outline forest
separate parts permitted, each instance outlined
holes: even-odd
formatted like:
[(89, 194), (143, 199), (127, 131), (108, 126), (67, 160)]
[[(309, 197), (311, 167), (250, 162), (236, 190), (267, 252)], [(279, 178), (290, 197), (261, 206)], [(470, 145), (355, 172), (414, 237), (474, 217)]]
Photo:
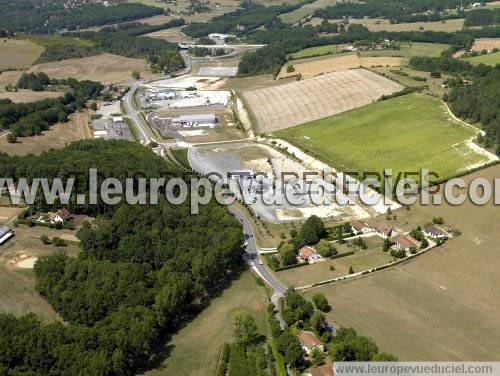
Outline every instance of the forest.
[[(58, 122), (66, 122), (68, 115), (79, 109), (84, 108), (87, 100), (98, 97), (103, 89), (103, 85), (97, 82), (89, 81), (80, 81), (73, 79), (57, 80), (58, 85), (63, 85), (69, 88), (68, 92), (60, 98), (42, 100), (29, 103), (14, 103), (9, 100), (2, 101), (0, 104), (0, 129), (8, 129), (12, 132), (9, 138), (9, 142), (16, 142), (17, 137), (28, 137), (41, 134), (41, 132), (46, 130), (52, 125)], [(45, 73), (41, 72), (37, 75), (33, 74), (24, 74), (19, 78), (18, 87), (23, 88), (29, 88), (36, 91), (42, 91), (46, 85), (56, 83), (53, 79), (52, 82)]]
[[(77, 258), (70, 258), (62, 252), (40, 258), (35, 266), (36, 288), (65, 320), (67, 324), (58, 323), (44, 324), (33, 314), (18, 318), (8, 315), (0, 315), (0, 329), (2, 333), (0, 344), (0, 373), (7, 375), (29, 374), (34, 375), (74, 375), (78, 374), (99, 375), (132, 375), (148, 367), (148, 362), (172, 331), (207, 305), (211, 298), (227, 285), (243, 267), (243, 236), (240, 223), (215, 201), (201, 207), (199, 215), (191, 215), (189, 202), (175, 206), (160, 198), (158, 205), (119, 205), (113, 208), (99, 205), (92, 209), (85, 207), (79, 209), (98, 216), (93, 224), (85, 224), (77, 234), (81, 242), (82, 254)], [(104, 176), (110, 174), (120, 179), (133, 176), (160, 176), (168, 171), (179, 176), (179, 172), (149, 150), (138, 144), (122, 141), (91, 140), (78, 142), (58, 151), (52, 150), (39, 157), (14, 158), (0, 153), (0, 168), (2, 174), (14, 171), (15, 177), (38, 175), (50, 177), (76, 175), (84, 172), (89, 167), (98, 167)]]
[(0, 28), (11, 31), (40, 34), (49, 34), (57, 31), (66, 30), (70, 31), (89, 27), (129, 21), (156, 15), (163, 13), (162, 9), (137, 3), (127, 3), (110, 6), (106, 6), (100, 3), (87, 3), (83, 1), (72, 2), (72, 6), (65, 6), (65, 1), (59, 0), (48, 2), (41, 2), (34, 0), (1, 0)]
[(500, 9), (479, 9), (475, 10), (466, 13), (465, 26), (481, 26), (496, 25), (500, 25)]
[(462, 5), (467, 6), (475, 2), (472, 0), (445, 0), (437, 2), (432, 0), (369, 0), (361, 3), (342, 2), (325, 8), (316, 10), (313, 16), (328, 19), (341, 19), (345, 17), (360, 18), (383, 18), (391, 20), (392, 23), (415, 22), (422, 22), (437, 21), (452, 18), (464, 18), (463, 12), (458, 12), (454, 14), (442, 14), (447, 10), (454, 10), (458, 8)]

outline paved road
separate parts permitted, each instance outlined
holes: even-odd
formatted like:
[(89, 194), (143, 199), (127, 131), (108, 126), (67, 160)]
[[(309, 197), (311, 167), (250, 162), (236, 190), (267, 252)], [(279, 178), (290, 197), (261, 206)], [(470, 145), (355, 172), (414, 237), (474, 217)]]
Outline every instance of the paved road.
[(141, 83), (140, 82), (132, 84), (129, 90), (125, 96), (123, 102), (124, 107), (125, 111), (130, 117), (133, 122), (140, 133), (140, 143), (145, 145), (149, 144), (151, 140), (144, 125), (140, 120), (138, 116), (137, 112), (134, 108), (133, 101), (134, 103), (134, 97), (137, 89)]

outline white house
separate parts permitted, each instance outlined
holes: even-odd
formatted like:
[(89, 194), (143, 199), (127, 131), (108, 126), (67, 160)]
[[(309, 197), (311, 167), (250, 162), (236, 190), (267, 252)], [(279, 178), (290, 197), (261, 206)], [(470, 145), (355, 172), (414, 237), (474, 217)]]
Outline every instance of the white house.
[(71, 213), (65, 208), (62, 209), (54, 213), (51, 213), (50, 218), (51, 223), (63, 223), (67, 221), (70, 217)]
[(431, 238), (436, 239), (446, 239), (448, 238), (448, 234), (439, 228), (433, 225), (426, 227), (423, 230), (424, 235)]
[(409, 235), (405, 235), (397, 238), (394, 242), (395, 247), (400, 250), (409, 251), (412, 247), (419, 248), (421, 244), (421, 242), (420, 242)]
[(357, 220), (352, 222), (351, 223), (351, 229), (354, 234), (355, 235), (368, 233), (374, 231), (374, 229), (368, 226), (365, 222)]
[(299, 339), (301, 346), (305, 352), (309, 355), (312, 351), (312, 350), (316, 348), (323, 352), (324, 352), (324, 346), (322, 342), (316, 337), (314, 333), (306, 331), (299, 333)]

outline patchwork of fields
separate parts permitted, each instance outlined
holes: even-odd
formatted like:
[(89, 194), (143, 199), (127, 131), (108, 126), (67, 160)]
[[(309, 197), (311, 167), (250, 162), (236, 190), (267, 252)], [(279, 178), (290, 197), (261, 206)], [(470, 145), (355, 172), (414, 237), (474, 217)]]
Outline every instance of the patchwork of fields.
[(471, 147), (471, 140), (478, 132), (453, 120), (439, 100), (427, 95), (415, 93), (372, 104), (343, 114), (277, 132), (275, 136), (286, 140), (317, 156), (333, 167), (343, 171), (362, 172), (371, 171), (382, 172), (386, 168), (392, 168), (394, 173), (418, 171), (423, 168), (436, 172), (441, 178), (450, 177), (488, 162), (489, 158)]
[(336, 56), (320, 59), (297, 63), (290, 62), (292, 63), (295, 71), (287, 74), (287, 65), (283, 66), (279, 76), (281, 78), (293, 75), (300, 74), (302, 79), (305, 79), (332, 72), (337, 72), (361, 67), (384, 66), (401, 66), (403, 62), (403, 59), (399, 57), (376, 57), (358, 56), (353, 54), (353, 55)]
[(401, 85), (369, 71), (362, 69), (357, 69), (327, 74), (303, 81), (288, 83), (288, 84), (245, 92), (243, 95), (257, 122), (257, 132), (262, 133), (272, 132), (340, 113), (369, 104), (384, 95), (388, 95), (403, 89)]
[(428, 22), (419, 22), (407, 23), (391, 24), (389, 20), (383, 19), (359, 19), (357, 20), (350, 20), (350, 23), (361, 24), (367, 27), (371, 31), (377, 32), (378, 31), (392, 31), (396, 32), (403, 31), (425, 31), (448, 32), (455, 32), (463, 29), (464, 25), (465, 19), (453, 19), (444, 21)]

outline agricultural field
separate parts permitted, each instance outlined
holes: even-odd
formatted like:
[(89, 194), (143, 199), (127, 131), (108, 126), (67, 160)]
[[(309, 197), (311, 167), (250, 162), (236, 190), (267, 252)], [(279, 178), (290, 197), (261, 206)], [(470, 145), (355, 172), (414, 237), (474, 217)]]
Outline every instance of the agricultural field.
[(500, 50), (500, 38), (479, 38), (474, 41), (472, 48), (473, 51), (481, 52), (485, 50), (489, 52), (496, 48)]
[(162, 39), (174, 43), (190, 43), (195, 40), (187, 36), (182, 33), (182, 27), (178, 27), (174, 28), (171, 28), (154, 32), (146, 35), (155, 38)]
[[(44, 245), (40, 239), (41, 235), (46, 235), (50, 238), (56, 236), (74, 239), (74, 231), (64, 230), (57, 230), (39, 227), (17, 226), (14, 230), (15, 236), (6, 243), (0, 247), (0, 312), (13, 314), (19, 316), (32, 312), (38, 314), (43, 320), (48, 322), (60, 319), (51, 306), (34, 289), (34, 277), (31, 269), (34, 260), (39, 256), (50, 254), (58, 249), (50, 245)], [(68, 247), (58, 248), (75, 257), (79, 250), (77, 243), (68, 243)]]
[(312, 14), (316, 9), (318, 9), (333, 5), (338, 1), (336, 0), (317, 0), (313, 2), (305, 5), (291, 12), (280, 15), (281, 20), (286, 23), (296, 23), (300, 21), (307, 16)]
[(488, 163), (491, 159), (474, 148), (471, 143), (478, 131), (453, 120), (440, 100), (423, 94), (415, 93), (379, 102), (348, 112), (324, 119), (277, 132), (275, 136), (286, 140), (319, 158), (336, 169), (343, 171), (361, 172), (372, 171), (382, 173), (385, 168), (392, 168), (394, 176), (401, 172), (411, 172), (426, 168), (439, 174), (439, 178), (447, 178)]
[(29, 68), (40, 56), (44, 50), (43, 46), (37, 44), (27, 40), (15, 39), (6, 39), (0, 38), (0, 47), (1, 51), (0, 58), (0, 72), (6, 70), (20, 70)]
[[(499, 209), (491, 202), (483, 206), (477, 206), (467, 200), (462, 206), (443, 205), (439, 206), (412, 206), (411, 211), (425, 218), (441, 216), (461, 231), (462, 235), (449, 241), (442, 246), (417, 258), (406, 264), (359, 279), (339, 284), (325, 286), (309, 291), (307, 297), (317, 292), (324, 292), (332, 305), (332, 311), (326, 316), (338, 325), (355, 327), (359, 333), (374, 338), (381, 350), (393, 353), (401, 360), (424, 361), (434, 360), (439, 361), (497, 361), (500, 344), (500, 317), (498, 313), (500, 306), (500, 264), (498, 257), (498, 245), (500, 238), (497, 221)], [(497, 165), (467, 176), (466, 181), (479, 177), (484, 178), (491, 182), (500, 175), (500, 166)]]
[[(401, 44), (401, 48), (398, 50), (384, 50), (362, 51), (360, 52), (360, 56), (389, 56), (410, 58), (414, 56), (422, 56), (439, 57), (441, 53), (449, 48), (449, 45), (445, 44), (423, 43), (414, 43), (408, 44)], [(343, 47), (342, 45), (326, 45), (324, 46), (310, 47), (290, 55), (291, 60), (295, 60), (330, 54), (340, 53)], [(290, 64), (299, 63), (301, 61), (291, 61)]]
[[(348, 275), (350, 267), (354, 268), (354, 272), (359, 272), (389, 263), (394, 260), (389, 254), (382, 251), (383, 240), (377, 236), (365, 238), (364, 239), (369, 249), (361, 250), (354, 246), (348, 247), (345, 245), (336, 245), (340, 254), (355, 250), (355, 254), (350, 256), (339, 258), (301, 267), (273, 273), (277, 279), (289, 287), (298, 287), (305, 286), (327, 280)], [(335, 270), (330, 270), (332, 265)]]
[(473, 64), (484, 64), (492, 66), (497, 66), (495, 65), (500, 64), (500, 52), (497, 52), (493, 53), (485, 54), (478, 56), (465, 58), (465, 60)]
[(260, 333), (270, 336), (267, 318), (268, 293), (265, 287), (259, 286), (253, 274), (249, 272), (245, 272), (217, 297), (211, 301), (209, 305), (189, 323), (172, 336), (171, 341), (166, 345), (168, 357), (160, 367), (144, 374), (148, 376), (157, 376), (174, 374), (180, 376), (213, 376), (221, 348), (225, 342), (233, 342), (233, 316), (236, 311), (243, 311), (252, 315), (255, 319)]
[[(289, 62), (283, 66), (279, 74), (278, 78), (287, 77), (300, 74), (302, 79), (306, 79), (327, 73), (343, 71), (356, 68), (365, 67), (369, 68), (375, 66), (402, 66), (404, 61), (401, 57), (372, 57), (358, 56), (354, 54), (348, 54), (350, 55), (338, 56), (334, 56), (303, 62)], [(291, 65), (295, 68), (293, 72), (287, 72), (288, 66)]]
[(367, 27), (371, 31), (375, 32), (380, 31), (398, 32), (403, 31), (420, 31), (455, 32), (463, 29), (464, 25), (465, 19), (454, 19), (442, 21), (430, 22), (421, 22), (409, 23), (391, 24), (389, 20), (383, 19), (354, 19), (349, 22), (355, 24), (361, 24)]
[(138, 71), (144, 79), (153, 75), (148, 71), (148, 65), (146, 60), (129, 58), (106, 53), (100, 55), (76, 59), (71, 59), (35, 65), (29, 70), (36, 73), (45, 72), (49, 77), (60, 79), (71, 77), (80, 80), (97, 80), (105, 84), (118, 83), (130, 80), (132, 71)]
[(50, 98), (55, 98), (60, 97), (64, 95), (64, 93), (53, 91), (45, 91), (37, 92), (25, 89), (20, 89), (16, 92), (6, 92), (0, 86), (0, 99), (6, 99), (6, 98), (10, 99), (16, 103), (22, 103), (38, 101), (43, 99)]
[(384, 95), (388, 95), (403, 89), (401, 85), (369, 71), (361, 69), (331, 73), (301, 81), (290, 83), (283, 85), (244, 92), (243, 96), (251, 113), (257, 120), (257, 133), (269, 133), (350, 110), (371, 103)]
[(33, 137), (19, 138), (15, 144), (7, 143), (7, 137), (0, 137), (0, 152), (4, 152), (10, 155), (23, 156), (30, 154), (39, 155), (43, 152), (52, 149), (59, 149), (72, 142), (93, 137), (93, 133), (88, 125), (90, 122), (90, 113), (86, 111), (84, 112), (77, 112), (70, 115), (70, 121), (64, 124), (59, 123), (52, 126), (41, 135)]

